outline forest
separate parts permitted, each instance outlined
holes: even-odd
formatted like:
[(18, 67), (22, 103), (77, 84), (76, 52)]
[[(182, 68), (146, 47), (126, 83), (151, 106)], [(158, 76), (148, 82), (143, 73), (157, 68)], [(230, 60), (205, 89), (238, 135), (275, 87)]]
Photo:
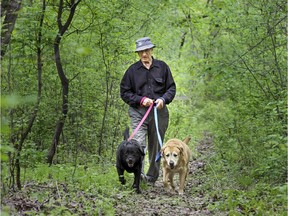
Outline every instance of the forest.
[[(287, 0), (165, 0), (151, 1), (129, 0), (38, 0), (1, 0), (1, 215), (270, 215), (287, 215), (287, 25)], [(188, 134), (192, 138), (189, 145), (193, 152), (185, 193), (181, 196), (164, 192), (161, 177), (153, 188), (141, 182), (142, 194), (136, 194), (131, 187), (133, 175), (126, 173), (129, 182), (123, 186), (119, 183), (115, 165), (117, 147), (122, 140), (125, 128), (131, 124), (128, 114), (128, 105), (120, 98), (120, 81), (127, 68), (140, 59), (135, 52), (135, 40), (147, 36), (154, 42), (153, 58), (165, 61), (171, 69), (177, 88), (176, 97), (168, 106), (170, 116), (169, 125), (164, 142), (171, 138), (184, 139)]]

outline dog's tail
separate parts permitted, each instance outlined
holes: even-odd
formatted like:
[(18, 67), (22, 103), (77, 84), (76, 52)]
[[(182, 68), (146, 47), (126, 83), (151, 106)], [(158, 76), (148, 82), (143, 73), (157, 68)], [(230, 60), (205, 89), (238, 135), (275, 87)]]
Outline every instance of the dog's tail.
[[(194, 154), (192, 152), (190, 148), (188, 147), (188, 152), (187, 150), (189, 160), (191, 160), (193, 157), (193, 159), (196, 158)], [(188, 146), (188, 144), (191, 139), (191, 136), (189, 136), (185, 138), (183, 142)]]
[(191, 139), (191, 136), (189, 136), (185, 138), (183, 142), (186, 144), (188, 144)]
[(129, 127), (127, 126), (124, 132), (124, 140), (128, 140), (129, 136)]

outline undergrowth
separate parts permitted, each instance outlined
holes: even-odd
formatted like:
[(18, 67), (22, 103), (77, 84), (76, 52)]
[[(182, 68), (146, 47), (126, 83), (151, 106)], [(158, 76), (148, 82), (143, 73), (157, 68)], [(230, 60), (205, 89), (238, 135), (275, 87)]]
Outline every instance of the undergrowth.
[(232, 175), (230, 169), (226, 168), (224, 163), (217, 163), (213, 162), (213, 157), (206, 158), (207, 165), (205, 171), (200, 178), (205, 180), (205, 184), (201, 185), (202, 190), (209, 194), (210, 200), (211, 200), (207, 208), (212, 211), (227, 212), (228, 215), (268, 215), (266, 216), (275, 215), (287, 215), (287, 206), (288, 202), (287, 197), (287, 184), (274, 185), (264, 182), (259, 181), (257, 182), (252, 179), (248, 176), (243, 175), (239, 172), (238, 176)]
[[(46, 164), (39, 163), (32, 169), (26, 169), (25, 178), (22, 191), (17, 193), (9, 192), (3, 196), (4, 204), (2, 208), (2, 215), (13, 215), (25, 212), (25, 215), (85, 215), (114, 215), (114, 210), (113, 205), (121, 190), (122, 196), (133, 192), (131, 187), (133, 178), (130, 174), (126, 174), (127, 184), (123, 187), (118, 181), (116, 170), (114, 164), (101, 164), (77, 165), (76, 169), (72, 164), (65, 164), (53, 165), (50, 167)], [(9, 205), (14, 202), (14, 206)]]

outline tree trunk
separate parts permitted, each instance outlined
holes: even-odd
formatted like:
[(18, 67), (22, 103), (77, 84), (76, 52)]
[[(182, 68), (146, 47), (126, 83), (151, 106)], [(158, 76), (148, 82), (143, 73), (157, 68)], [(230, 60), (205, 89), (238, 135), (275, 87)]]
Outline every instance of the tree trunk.
[(48, 153), (47, 157), (47, 161), (51, 167), (52, 161), (53, 163), (53, 158), (56, 152), (60, 137), (60, 135), (62, 132), (64, 125), (68, 112), (68, 101), (69, 85), (69, 81), (64, 72), (61, 61), (60, 52), (60, 45), (61, 39), (64, 34), (70, 25), (74, 16), (76, 7), (80, 2), (82, 0), (79, 0), (75, 2), (75, 0), (71, 0), (69, 5), (70, 9), (69, 17), (68, 17), (66, 22), (63, 26), (62, 23), (62, 14), (64, 13), (63, 8), (64, 10), (63, 0), (60, 0), (59, 5), (57, 18), (58, 28), (58, 33), (55, 38), (54, 43), (54, 53), (56, 66), (59, 78), (60, 78), (62, 87), (62, 114), (56, 126), (56, 129), (53, 138), (49, 153)]
[(46, 0), (43, 0), (42, 13), (39, 26), (39, 30), (37, 38), (37, 72), (38, 76), (37, 77), (38, 83), (38, 87), (37, 100), (32, 114), (26, 129), (22, 132), (20, 141), (19, 142), (16, 149), (16, 158), (15, 162), (16, 174), (16, 181), (17, 187), (20, 191), (21, 187), (21, 181), (20, 176), (21, 178), (20, 158), (23, 145), (29, 133), (30, 133), (38, 112), (41, 98), (42, 86), (42, 64), (43, 66), (42, 59), (42, 52), (41, 48), (42, 38), (42, 32), (41, 32), (43, 24), (45, 14), (46, 6)]
[(4, 14), (5, 16), (1, 30), (1, 59), (3, 58), (6, 53), (7, 49), (7, 47), (10, 43), (12, 32), (14, 28), (18, 14), (18, 12), (20, 9), (22, 0), (11, 0), (7, 1), (2, 1), (1, 6), (1, 13), (2, 11), (1, 18)]

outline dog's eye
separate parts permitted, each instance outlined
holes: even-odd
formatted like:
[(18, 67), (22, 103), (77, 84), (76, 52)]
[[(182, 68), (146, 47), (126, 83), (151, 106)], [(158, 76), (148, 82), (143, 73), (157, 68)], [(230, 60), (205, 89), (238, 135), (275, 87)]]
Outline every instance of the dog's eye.
[(171, 155), (169, 154), (164, 155), (167, 157), (168, 157)]
[(175, 153), (172, 155), (175, 157), (179, 156)]

